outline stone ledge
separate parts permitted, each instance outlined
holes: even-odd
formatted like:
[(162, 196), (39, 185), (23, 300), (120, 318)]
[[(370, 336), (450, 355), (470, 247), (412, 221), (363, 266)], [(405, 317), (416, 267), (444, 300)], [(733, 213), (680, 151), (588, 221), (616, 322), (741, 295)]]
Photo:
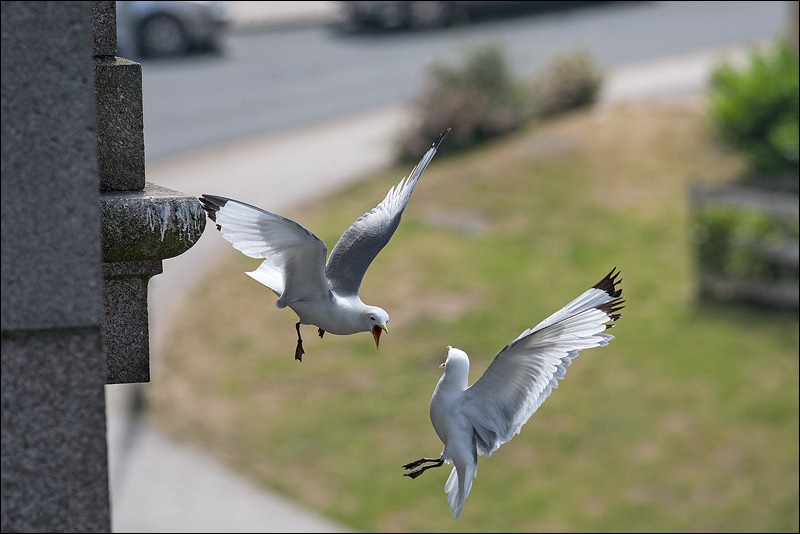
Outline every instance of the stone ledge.
[(110, 384), (150, 382), (148, 310), (148, 284), (151, 277), (162, 272), (162, 260), (182, 254), (196, 243), (205, 228), (206, 216), (198, 200), (194, 197), (147, 182), (142, 191), (100, 193), (100, 215), (102, 223), (103, 292), (104, 304), (103, 338), (106, 363), (106, 382)]
[(198, 200), (194, 197), (147, 182), (143, 191), (131, 192), (108, 192), (101, 194), (102, 252), (103, 263), (155, 260), (161, 260), (177, 256), (185, 252), (195, 244), (202, 234), (206, 224), (206, 216)]

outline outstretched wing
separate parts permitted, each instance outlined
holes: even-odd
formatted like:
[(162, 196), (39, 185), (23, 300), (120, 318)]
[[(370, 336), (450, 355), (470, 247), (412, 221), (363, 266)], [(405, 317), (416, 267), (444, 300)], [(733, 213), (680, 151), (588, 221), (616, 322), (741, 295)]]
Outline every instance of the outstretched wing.
[(294, 221), (242, 202), (223, 197), (203, 194), (199, 199), (209, 218), (216, 223), (216, 227), (235, 248), (249, 257), (266, 259), (258, 269), (247, 274), (268, 287), (280, 296), (277, 306), (282, 307), (300, 299), (314, 299), (329, 295), (324, 267), (327, 249), (324, 243), (313, 234)]
[(476, 430), (478, 451), (487, 456), (512, 438), (558, 385), (558, 380), (565, 376), (566, 368), (578, 354), (580, 350), (607, 345), (613, 336), (604, 333), (620, 316), (619, 312), (623, 307), (622, 290), (617, 288), (619, 272), (614, 269), (597, 284), (535, 327), (524, 331), (499, 352), (481, 377), (465, 393), (465, 409)]
[(389, 241), (399, 225), (402, 214), (421, 175), (434, 156), (449, 129), (440, 135), (414, 168), (409, 176), (390, 189), (383, 201), (370, 211), (359, 218), (345, 231), (333, 249), (326, 265), (327, 278), (333, 291), (340, 295), (357, 295), (366, 270), (377, 255)]

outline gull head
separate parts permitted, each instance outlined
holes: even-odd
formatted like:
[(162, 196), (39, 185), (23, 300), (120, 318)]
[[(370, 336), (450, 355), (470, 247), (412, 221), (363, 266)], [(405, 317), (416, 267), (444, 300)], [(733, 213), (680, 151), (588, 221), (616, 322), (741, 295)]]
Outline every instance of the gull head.
[(449, 346), (446, 361), (439, 367), (444, 369), (440, 382), (441, 387), (448, 389), (453, 389), (462, 390), (466, 389), (469, 373), (469, 359), (466, 353), (460, 349)]
[(379, 348), (379, 342), (382, 332), (388, 332), (387, 325), (389, 318), (388, 313), (384, 310), (378, 307), (371, 306), (366, 308), (363, 315), (366, 327), (365, 330), (371, 331), (376, 344), (376, 349)]
[(462, 350), (448, 345), (447, 348), (448, 351), (446, 361), (440, 365), (440, 368), (449, 368), (456, 367), (469, 369), (469, 360), (467, 354)]

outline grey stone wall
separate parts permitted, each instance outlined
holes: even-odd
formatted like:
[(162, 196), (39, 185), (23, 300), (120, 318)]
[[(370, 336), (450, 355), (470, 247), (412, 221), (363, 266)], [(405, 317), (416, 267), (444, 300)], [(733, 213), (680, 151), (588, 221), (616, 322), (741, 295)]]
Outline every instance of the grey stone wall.
[(2, 2), (2, 198), (2, 423), (2, 532), (110, 532), (104, 385), (106, 381), (102, 336), (103, 311), (100, 208), (90, 2)]
[(116, 56), (115, 1), (90, 2), (2, 2), (2, 401), (2, 532), (111, 532), (104, 385), (150, 381), (147, 289), (151, 277), (162, 272), (162, 260), (186, 252), (201, 236), (207, 219), (197, 199), (145, 181), (141, 65)]

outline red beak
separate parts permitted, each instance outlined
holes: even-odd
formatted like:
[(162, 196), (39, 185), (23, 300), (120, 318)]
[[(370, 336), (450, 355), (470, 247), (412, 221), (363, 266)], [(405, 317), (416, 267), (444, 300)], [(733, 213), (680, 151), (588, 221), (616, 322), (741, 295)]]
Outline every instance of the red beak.
[(372, 327), (371, 331), (375, 341), (376, 345), (376, 349), (379, 348), (379, 342), (381, 334), (385, 331), (388, 333), (388, 329), (387, 329), (386, 325), (377, 325)]

